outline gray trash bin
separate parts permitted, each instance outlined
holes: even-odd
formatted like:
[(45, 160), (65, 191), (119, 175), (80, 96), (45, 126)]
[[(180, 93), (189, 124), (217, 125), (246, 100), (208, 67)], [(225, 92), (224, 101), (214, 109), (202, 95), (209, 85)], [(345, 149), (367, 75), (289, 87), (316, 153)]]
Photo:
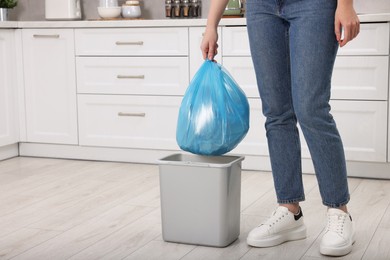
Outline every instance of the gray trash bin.
[(209, 246), (224, 247), (230, 244), (238, 238), (240, 231), (240, 205), (241, 183), (241, 162), (245, 157), (231, 156), (216, 156), (214, 157), (182, 154), (175, 154), (159, 160), (162, 225), (162, 234), (165, 241)]

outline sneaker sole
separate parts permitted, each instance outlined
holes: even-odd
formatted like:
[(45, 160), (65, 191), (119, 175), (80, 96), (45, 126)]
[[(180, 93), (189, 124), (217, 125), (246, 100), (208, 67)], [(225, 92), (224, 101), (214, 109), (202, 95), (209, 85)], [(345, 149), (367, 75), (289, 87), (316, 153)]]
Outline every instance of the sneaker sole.
[(353, 242), (343, 247), (336, 247), (338, 248), (332, 247), (328, 247), (320, 246), (320, 252), (322, 255), (333, 256), (343, 256), (349, 254), (352, 250), (354, 242), (353, 240)]
[(278, 245), (288, 241), (300, 240), (306, 238), (306, 228), (304, 225), (298, 227), (294, 229), (292, 229), (285, 233), (279, 234), (274, 236), (259, 240), (251, 239), (247, 238), (247, 244), (254, 247), (270, 247)]

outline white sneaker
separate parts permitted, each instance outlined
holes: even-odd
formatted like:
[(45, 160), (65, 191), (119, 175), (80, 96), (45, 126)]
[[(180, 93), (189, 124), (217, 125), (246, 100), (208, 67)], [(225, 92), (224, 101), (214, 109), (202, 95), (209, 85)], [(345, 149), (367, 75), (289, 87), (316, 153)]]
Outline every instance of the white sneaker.
[(265, 223), (261, 224), (250, 232), (247, 238), (247, 242), (250, 246), (259, 247), (269, 247), (278, 245), (287, 241), (297, 240), (306, 238), (306, 228), (303, 221), (303, 215), (301, 209), (299, 213), (295, 215), (289, 211), (286, 207), (279, 206), (273, 213), (269, 219)]
[(324, 255), (335, 256), (342, 256), (347, 254), (351, 252), (353, 243), (355, 242), (354, 237), (354, 224), (350, 215), (341, 210), (333, 208), (329, 208), (327, 213), (328, 219), (328, 223), (320, 245), (320, 253)]

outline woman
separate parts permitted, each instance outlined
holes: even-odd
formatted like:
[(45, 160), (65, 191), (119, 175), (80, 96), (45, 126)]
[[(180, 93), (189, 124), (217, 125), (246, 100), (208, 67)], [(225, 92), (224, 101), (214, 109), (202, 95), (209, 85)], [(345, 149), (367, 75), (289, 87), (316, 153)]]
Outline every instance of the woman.
[[(264, 114), (266, 118), (265, 124), (275, 189), (279, 205), (268, 220), (261, 224), (250, 232), (247, 239), (249, 245), (257, 247), (270, 247), (289, 241), (306, 238), (306, 228), (303, 221), (303, 215), (299, 203), (305, 199), (302, 181), (300, 141), (297, 126), (298, 121), (308, 145), (313, 161), (323, 203), (327, 208), (328, 224), (320, 245), (320, 253), (325, 255), (340, 256), (351, 252), (354, 241), (354, 233), (352, 219), (347, 210), (347, 204), (350, 198), (348, 188), (345, 159), (342, 142), (335, 123), (330, 112), (329, 102), (331, 77), (338, 46), (342, 47), (359, 34), (359, 21), (353, 7), (353, 0), (246, 0), (247, 26), (251, 52)], [(203, 57), (212, 60), (217, 53), (217, 27), (228, 0), (212, 0), (208, 17), (207, 26), (201, 46)]]

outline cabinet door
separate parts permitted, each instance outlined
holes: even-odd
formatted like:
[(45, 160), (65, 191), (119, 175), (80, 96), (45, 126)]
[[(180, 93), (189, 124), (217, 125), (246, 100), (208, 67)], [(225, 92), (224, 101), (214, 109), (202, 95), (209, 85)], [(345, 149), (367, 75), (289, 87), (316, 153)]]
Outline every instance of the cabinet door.
[(247, 97), (251, 97), (258, 98), (259, 96), (256, 80), (256, 76), (253, 65), (251, 57), (223, 57), (223, 65), (232, 76), (238, 84), (244, 91), (246, 93)]
[(15, 31), (10, 29), (5, 31), (5, 29), (0, 31), (0, 101), (0, 147), (18, 142), (17, 125), (18, 120), (16, 106), (17, 102), (16, 95), (16, 57), (15, 40), (14, 35)]
[[(190, 64), (190, 78), (192, 79), (204, 61), (200, 47), (203, 38), (203, 34), (205, 30), (205, 27), (190, 27), (189, 30), (189, 42)], [(219, 62), (221, 62), (221, 47), (219, 47), (218, 50), (219, 54), (214, 58)], [(220, 42), (221, 40), (221, 29), (222, 28), (218, 27), (218, 33), (220, 36), (218, 40), (218, 45), (221, 46)]]
[[(350, 101), (332, 100), (331, 105), (332, 109), (331, 112), (335, 120), (343, 142), (346, 158), (347, 160), (354, 161), (381, 162), (386, 162), (387, 144), (387, 101)], [(301, 136), (302, 148), (302, 157), (307, 158), (311, 158), (305, 141), (302, 134)]]
[(389, 56), (338, 56), (335, 62), (332, 80), (331, 99), (366, 100), (381, 100), (386, 101), (388, 94), (388, 82), (389, 60)]
[(222, 48), (223, 56), (251, 56), (250, 51), (249, 40), (246, 26), (239, 26), (235, 27), (224, 27), (223, 30), (222, 34), (223, 38), (222, 43)]
[(178, 150), (175, 137), (176, 133), (177, 119), (181, 98), (177, 97), (145, 96), (113, 95), (92, 95), (78, 94), (79, 108), (80, 145), (93, 146), (115, 147), (136, 148)]
[(247, 134), (240, 144), (231, 152), (233, 153), (251, 155), (269, 156), (265, 126), (265, 122), (266, 118), (262, 115), (262, 108), (260, 99), (249, 98), (250, 112), (250, 128)]
[(356, 39), (348, 43), (345, 47), (339, 48), (338, 55), (385, 55), (389, 54), (389, 23), (368, 23), (366, 24), (362, 23), (360, 27), (360, 32)]
[(75, 72), (74, 37), (73, 29), (24, 29), (22, 33), (24, 60), (25, 84), (27, 141), (32, 142), (69, 144), (78, 144), (77, 131), (76, 83)]

